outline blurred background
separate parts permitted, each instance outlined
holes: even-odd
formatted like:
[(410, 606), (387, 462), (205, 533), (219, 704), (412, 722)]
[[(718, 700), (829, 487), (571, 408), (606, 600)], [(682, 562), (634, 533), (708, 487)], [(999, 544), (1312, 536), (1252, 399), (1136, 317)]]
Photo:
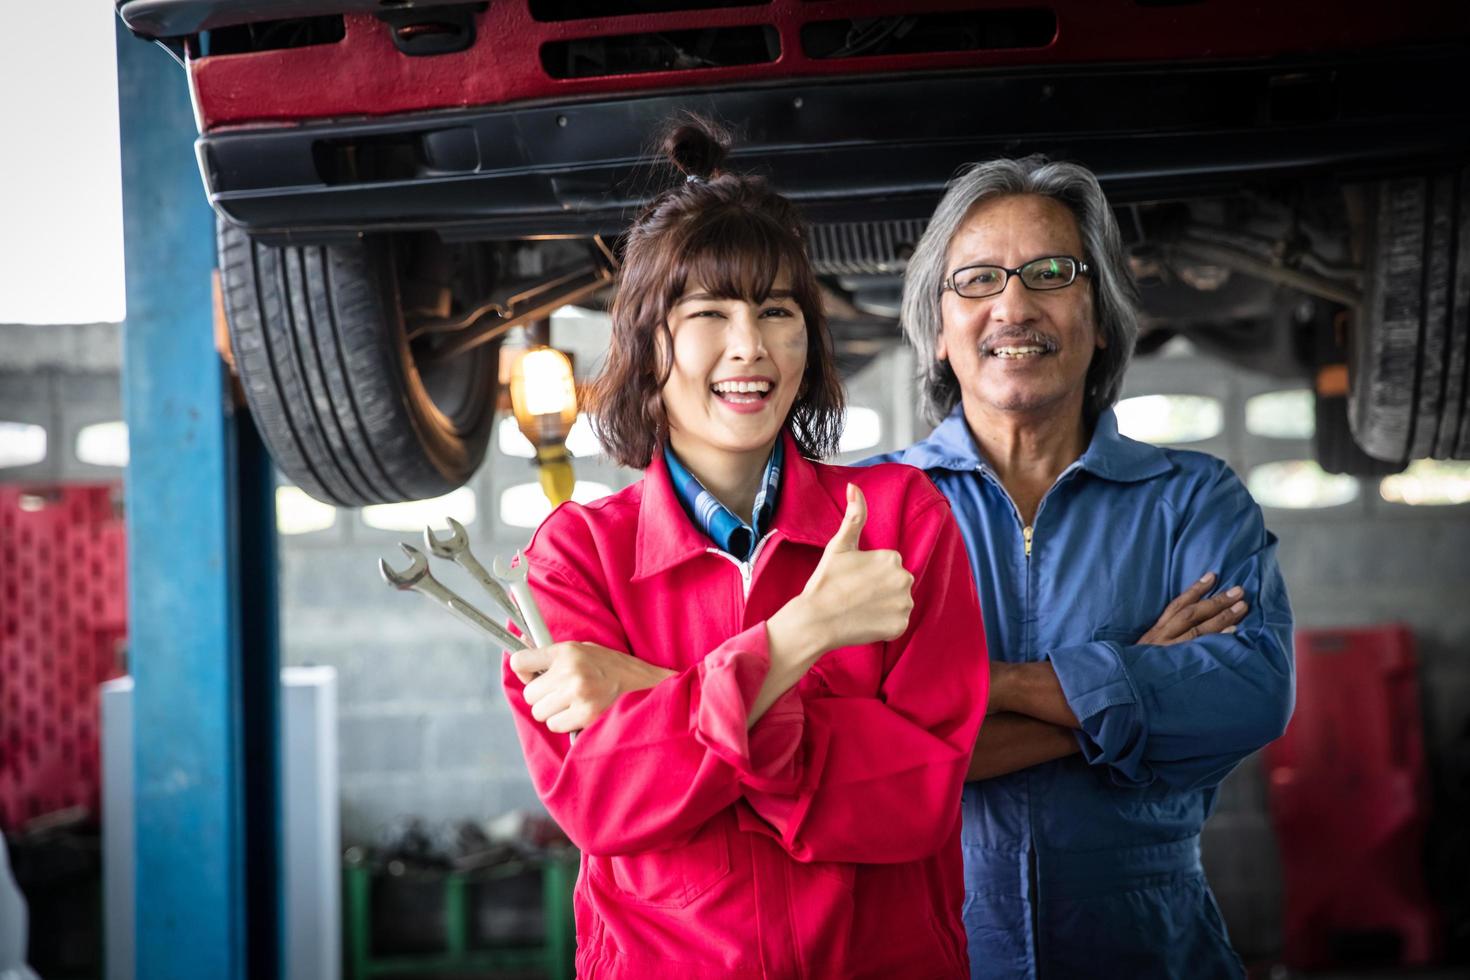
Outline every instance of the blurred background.
[[(1298, 626), (1299, 710), (1287, 737), (1243, 763), (1225, 782), (1205, 835), (1205, 864), (1235, 945), (1255, 975), (1470, 975), (1470, 462), (1438, 460), (1323, 468), (1322, 440), (1342, 433), (1341, 405), (1327, 434), (1315, 375), (1224, 350), (1260, 340), (1244, 332), (1176, 330), (1159, 318), (1129, 373), (1118, 416), (1127, 436), (1219, 455), (1243, 477), (1274, 531)], [(561, 494), (592, 501), (639, 478), (603, 460), (583, 415), (562, 434), (566, 458), (541, 459), (506, 396), (498, 401), (487, 453), (461, 487), (428, 499), (347, 507), (317, 499), (256, 449), (260, 513), (233, 533), (270, 537), (274, 553), (233, 573), (232, 588), (268, 587), (272, 602), (236, 609), (235, 633), (270, 632), (283, 681), (273, 719), (281, 748), (278, 857), (289, 910), (281, 917), (282, 975), (299, 976), (569, 976), (569, 897), (577, 856), (542, 810), (526, 774), (500, 685), (498, 659), (476, 632), (383, 584), (376, 563), (450, 516), (463, 523), (481, 559), (514, 553), (550, 509), (548, 467)], [(130, 679), (140, 631), (128, 599), (130, 511), (160, 512), (211, 489), (203, 483), (168, 489), (132, 473), (128, 419), (154, 394), (126, 387), (150, 381), (140, 365), (126, 372), (131, 274), (153, 258), (124, 252), (117, 45), (130, 42), (109, 3), (56, 0), (46, 12), (68, 55), (12, 31), (0, 41), (0, 116), (6, 135), (0, 178), (0, 817), (13, 877), (26, 902), (28, 964), (43, 978), (129, 977), (143, 896), (133, 876), (160, 861), (174, 862), (183, 881), (200, 855), (132, 835), (133, 779), (159, 793), (159, 775), (133, 771), (134, 721), (159, 707), (135, 702)], [(850, 405), (839, 463), (907, 445), (929, 431), (915, 410), (914, 361), (893, 327), (871, 328), (895, 293), (893, 275), (846, 316), (870, 327), (843, 342)], [(597, 371), (609, 333), (603, 289), (517, 327), (499, 342), (503, 378), (507, 353), (550, 342), (569, 356), (579, 383)], [(153, 199), (157, 213), (206, 209), (186, 136), (177, 196)], [(1310, 334), (1322, 312), (1278, 282), (1268, 300)], [(194, 569), (154, 570), (195, 603), (218, 586)], [(1147, 301), (1172, 289), (1142, 249), (1135, 260)], [(250, 425), (244, 394), (225, 385), (215, 403)], [(475, 586), (451, 569), (442, 578), (468, 595)], [(1369, 897), (1345, 911), (1333, 901), (1344, 893)]]

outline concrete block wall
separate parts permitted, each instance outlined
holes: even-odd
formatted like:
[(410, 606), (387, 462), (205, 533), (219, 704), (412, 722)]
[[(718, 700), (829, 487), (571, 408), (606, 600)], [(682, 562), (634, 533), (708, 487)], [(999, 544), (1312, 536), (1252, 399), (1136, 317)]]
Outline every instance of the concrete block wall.
[(47, 457), (36, 464), (0, 469), (0, 479), (9, 482), (113, 481), (122, 479), (120, 469), (81, 462), (75, 452), (77, 436), (88, 425), (121, 419), (120, 363), (121, 359), (120, 327), (115, 324), (54, 325), (0, 325), (0, 420), (42, 426), (47, 432)]
[[(374, 531), (387, 540), (302, 547), (283, 537), (280, 577), (282, 589), (283, 657), (288, 663), (332, 665), (339, 675), (339, 735), (344, 843), (372, 841), (400, 817), (419, 815), (433, 822), (488, 818), (515, 808), (540, 808), (525, 773), (509, 712), (499, 684), (500, 656), (475, 633), (419, 596), (392, 592), (380, 579), (375, 565), (380, 555), (397, 563), (396, 534)], [(473, 547), (482, 556), (510, 552), (519, 541), (496, 541), (477, 534)], [(470, 583), (445, 571), (441, 577), (473, 602), (477, 598)]]

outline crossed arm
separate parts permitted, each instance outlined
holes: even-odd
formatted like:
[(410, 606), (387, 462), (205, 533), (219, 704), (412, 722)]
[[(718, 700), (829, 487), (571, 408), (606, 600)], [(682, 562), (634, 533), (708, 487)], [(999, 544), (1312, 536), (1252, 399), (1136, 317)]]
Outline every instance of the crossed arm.
[[(1082, 751), (1076, 735), (1079, 723), (1050, 661), (1015, 663), (993, 660), (990, 665), (990, 700), (967, 775), (968, 782), (1001, 776)], [(1216, 578), (1210, 572), (1172, 601), (1149, 631), (1139, 638), (1138, 643), (1160, 646), (1186, 642), (1211, 633), (1231, 632), (1249, 609), (1238, 586), (1212, 597), (1205, 597)]]
[[(1008, 665), (992, 673), (992, 712), (1016, 711), (1028, 720), (1069, 730), (1085, 760), (1121, 786), (1144, 786), (1157, 780), (1182, 791), (1216, 784), (1243, 758), (1282, 733), (1290, 717), (1294, 696), (1290, 606), (1276, 559), (1277, 540), (1265, 528), (1260, 510), (1233, 472), (1220, 463), (1212, 479), (1199, 485), (1185, 507), (1170, 558), (1174, 567), (1216, 566), (1233, 587), (1214, 597), (1204, 598), (1216, 579), (1206, 575), (1170, 604), (1154, 627), (1132, 644), (1099, 639), (1049, 651), (1046, 662)], [(999, 740), (988, 758), (983, 733), (978, 748), (981, 772), (1013, 771), (1035, 762), (1035, 751), (1023, 758)]]

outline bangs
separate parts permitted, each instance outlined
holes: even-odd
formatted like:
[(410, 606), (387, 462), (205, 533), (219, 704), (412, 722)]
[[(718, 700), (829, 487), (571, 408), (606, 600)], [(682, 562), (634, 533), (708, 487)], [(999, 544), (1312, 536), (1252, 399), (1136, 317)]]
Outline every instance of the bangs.
[(692, 228), (684, 247), (675, 251), (680, 257), (670, 270), (668, 303), (673, 303), (688, 290), (690, 284), (696, 284), (717, 298), (744, 301), (759, 304), (767, 301), (783, 269), (791, 279), (788, 285), (794, 299), (805, 307), (810, 301), (808, 266), (803, 246), (797, 235), (773, 221), (732, 209), (716, 214)]

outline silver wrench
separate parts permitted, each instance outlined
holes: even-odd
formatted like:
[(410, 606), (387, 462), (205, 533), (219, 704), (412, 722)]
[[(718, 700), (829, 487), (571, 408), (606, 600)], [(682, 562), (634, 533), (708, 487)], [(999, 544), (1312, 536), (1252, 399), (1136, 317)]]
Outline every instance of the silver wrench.
[(506, 583), (527, 626), (527, 632), (536, 648), (550, 646), (554, 641), (537, 606), (528, 584), (528, 561), (522, 553), (517, 550), (515, 566), (509, 567), (497, 556), (492, 563), (492, 569), (496, 577)]
[[(539, 648), (550, 646), (554, 641), (536, 603), (528, 583), (529, 560), (518, 550), (515, 556), (516, 565), (509, 567), (497, 556), (492, 563), (492, 569), (496, 578), (505, 582), (527, 625), (526, 634), (530, 636), (534, 645)], [(568, 733), (569, 742), (576, 743), (579, 731), (572, 731)]]
[(525, 643), (439, 582), (430, 574), (427, 558), (417, 549), (403, 542), (399, 545), (413, 563), (404, 571), (396, 571), (390, 568), (385, 560), (379, 559), (379, 569), (386, 582), (400, 590), (418, 592), (434, 600), (464, 621), (489, 634), (507, 649), (513, 651), (525, 649)]
[[(526, 632), (536, 647), (541, 648), (549, 646), (554, 642), (528, 584), (529, 562), (522, 552), (517, 551), (515, 557), (516, 563), (514, 567), (509, 567), (497, 556), (491, 564), (495, 577), (505, 582), (528, 627)], [(569, 743), (575, 743), (580, 733), (572, 730), (568, 735)]]
[(496, 604), (500, 606), (523, 635), (529, 635), (523, 618), (516, 604), (499, 581), (489, 573), (470, 551), (468, 536), (463, 525), (449, 516), (446, 520), (452, 532), (447, 540), (441, 539), (427, 526), (424, 531), (424, 542), (430, 553), (436, 557), (454, 561), (467, 571), (485, 590)]

